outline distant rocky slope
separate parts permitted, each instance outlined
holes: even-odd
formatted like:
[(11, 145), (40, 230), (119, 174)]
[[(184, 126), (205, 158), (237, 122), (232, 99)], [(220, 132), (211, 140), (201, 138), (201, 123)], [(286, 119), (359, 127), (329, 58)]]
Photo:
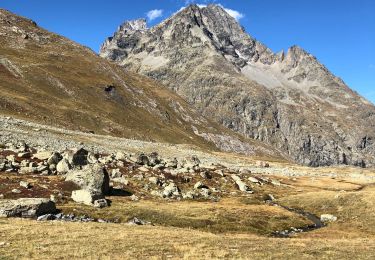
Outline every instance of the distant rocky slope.
[(375, 165), (375, 107), (348, 87), (343, 81), (332, 74), (313, 56), (297, 46), (292, 47), (286, 52), (274, 53), (268, 48), (247, 34), (240, 24), (219, 5), (209, 5), (205, 7), (191, 5), (154, 27), (148, 29), (143, 19), (123, 23), (113, 37), (107, 39), (101, 49), (100, 55), (121, 65), (128, 69), (151, 77), (166, 85), (196, 107), (204, 115), (245, 136), (260, 140), (286, 152), (297, 162), (312, 166), (319, 166), (337, 164), (347, 164), (365, 167)]
[[(207, 149), (217, 149), (239, 152), (251, 155), (279, 156), (279, 152), (257, 141), (248, 140), (218, 124), (207, 119), (191, 107), (180, 97), (154, 81), (131, 72), (125, 72), (123, 68), (103, 59), (87, 48), (58, 35), (49, 32), (39, 27), (32, 21), (15, 15), (0, 8), (0, 115), (10, 116), (35, 122), (73, 130), (80, 130), (88, 133), (103, 134), (147, 141), (154, 141), (170, 143), (190, 144)], [(2, 125), (8, 124), (0, 120)]]

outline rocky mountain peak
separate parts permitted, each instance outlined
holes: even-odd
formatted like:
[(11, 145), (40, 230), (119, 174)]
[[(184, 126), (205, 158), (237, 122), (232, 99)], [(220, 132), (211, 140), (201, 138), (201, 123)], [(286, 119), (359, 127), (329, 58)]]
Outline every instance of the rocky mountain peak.
[(138, 31), (142, 31), (147, 30), (147, 24), (146, 19), (142, 18), (140, 19), (126, 21), (119, 27), (118, 31), (121, 31), (125, 33), (133, 32)]
[(375, 137), (375, 133), (370, 122), (362, 119), (375, 112), (375, 108), (347, 86), (343, 81), (334, 75), (312, 55), (297, 45), (276, 54), (266, 46), (248, 34), (235, 18), (229, 15), (222, 6), (212, 4), (206, 6), (190, 5), (154, 27), (129, 34), (125, 34), (119, 31), (103, 45), (100, 55), (105, 58), (113, 60), (126, 68), (156, 79), (175, 91), (205, 115), (214, 118), (227, 127), (249, 137), (261, 140), (287, 152), (295, 161), (313, 166), (334, 164), (375, 165), (375, 145), (370, 148), (366, 146), (366, 150), (357, 148), (364, 137), (364, 133)]

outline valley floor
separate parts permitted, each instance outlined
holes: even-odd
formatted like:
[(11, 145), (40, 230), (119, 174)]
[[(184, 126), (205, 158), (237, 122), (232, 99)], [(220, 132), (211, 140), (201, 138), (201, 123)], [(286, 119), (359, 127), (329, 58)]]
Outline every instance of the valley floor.
[[(253, 194), (240, 192), (231, 179), (231, 172), (225, 178), (214, 175), (209, 181), (198, 174), (190, 176), (192, 184), (202, 181), (211, 187), (223, 190), (217, 200), (197, 199), (175, 200), (154, 197), (140, 188), (145, 186), (147, 178), (140, 181), (133, 177), (139, 172), (127, 173), (131, 184), (127, 188), (128, 194), (106, 196), (111, 203), (110, 207), (100, 209), (67, 201), (56, 205), (65, 214), (85, 215), (109, 220), (116, 219), (119, 223), (40, 221), (12, 218), (0, 218), (0, 259), (172, 259), (210, 259), (214, 258), (251, 259), (375, 259), (375, 170), (344, 167), (309, 168), (278, 161), (269, 161), (270, 168), (256, 166), (255, 161), (263, 158), (249, 158), (228, 154), (197, 150), (193, 147), (151, 143), (60, 130), (13, 119), (4, 119), (0, 127), (0, 142), (11, 140), (27, 140), (35, 146), (42, 145), (50, 149), (68, 148), (80, 144), (101, 152), (110, 152), (118, 150), (151, 152), (156, 151), (165, 156), (185, 157), (196, 153), (204, 164), (219, 163), (233, 169), (246, 169), (247, 173), (240, 175), (252, 188)], [(68, 187), (59, 186), (62, 182), (61, 176), (47, 176), (1, 172), (0, 177), (0, 194), (4, 194), (6, 199), (25, 197), (48, 197), (52, 191), (57, 192)], [(337, 217), (337, 221), (329, 223), (324, 227), (306, 232), (296, 233), (284, 238), (275, 237), (275, 232), (305, 227), (314, 223), (299, 212), (307, 212), (319, 217), (323, 214), (331, 214)], [(28, 180), (34, 187), (26, 193), (15, 194), (10, 191), (19, 186), (20, 180)], [(150, 225), (128, 225), (128, 221), (136, 217), (152, 224)], [(251, 176), (267, 181), (257, 184), (249, 184)], [(141, 200), (134, 201), (131, 197), (133, 191)], [(273, 203), (266, 202), (271, 194), (274, 198)], [(181, 181), (180, 188), (187, 189)], [(293, 209), (289, 210), (274, 203)]]

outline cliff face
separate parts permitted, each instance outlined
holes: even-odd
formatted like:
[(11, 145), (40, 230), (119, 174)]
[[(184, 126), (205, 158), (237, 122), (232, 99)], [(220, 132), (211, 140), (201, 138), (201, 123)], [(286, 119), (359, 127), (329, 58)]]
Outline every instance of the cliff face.
[(260, 140), (286, 152), (297, 162), (308, 165), (315, 166), (338, 164), (350, 164), (364, 167), (375, 165), (375, 107), (348, 87), (342, 80), (336, 77), (313, 56), (297, 46), (292, 47), (286, 52), (274, 53), (264, 45), (247, 34), (237, 21), (218, 5), (210, 5), (201, 8), (193, 5), (184, 9), (155, 27), (148, 29), (143, 19), (122, 24), (116, 33), (103, 44), (100, 55), (114, 61), (128, 69), (148, 76), (161, 82), (184, 98), (206, 116), (245, 136)]

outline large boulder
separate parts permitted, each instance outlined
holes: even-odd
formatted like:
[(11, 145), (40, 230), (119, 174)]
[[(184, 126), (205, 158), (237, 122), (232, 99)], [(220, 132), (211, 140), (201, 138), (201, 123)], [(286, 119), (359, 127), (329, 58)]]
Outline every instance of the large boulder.
[(44, 160), (48, 160), (53, 154), (53, 152), (49, 151), (43, 151), (39, 152), (33, 155), (33, 156), (35, 159)]
[(176, 184), (175, 183), (171, 183), (165, 187), (163, 191), (163, 197), (167, 198), (168, 197), (177, 196), (181, 195), (180, 194), (179, 190)]
[(109, 177), (108, 173), (105, 168), (98, 164), (93, 164), (95, 165), (90, 165), (86, 166), (81, 170), (74, 170), (67, 173), (65, 181), (70, 181), (78, 185), (81, 189), (86, 190), (97, 192), (104, 195), (109, 193)]
[(333, 215), (329, 214), (322, 214), (320, 217), (321, 222), (326, 223), (333, 222), (337, 221), (337, 217)]
[(61, 161), (62, 157), (60, 153), (56, 152), (55, 152), (48, 158), (47, 163), (50, 165), (54, 164), (55, 165), (59, 163)]
[(41, 198), (23, 198), (15, 200), (0, 200), (0, 217), (21, 217), (34, 218), (46, 214), (52, 214), (57, 212), (56, 207), (54, 202), (49, 199)]
[(73, 166), (83, 166), (88, 164), (88, 156), (89, 152), (83, 148), (79, 148), (81, 149), (70, 150), (68, 151), (64, 154), (64, 158), (68, 160), (69, 164)]
[(97, 191), (89, 190), (81, 189), (83, 190), (76, 190), (72, 192), (72, 198), (75, 202), (82, 203), (88, 205), (93, 205), (94, 202), (98, 200), (104, 199), (104, 197), (102, 193)]
[(64, 158), (65, 159), (60, 160), (56, 166), (56, 170), (59, 174), (63, 174), (67, 173), (70, 169), (71, 168), (68, 160)]
[(232, 176), (231, 174), (232, 179), (234, 180), (238, 187), (240, 191), (246, 192), (247, 193), (253, 193), (252, 189), (245, 183), (243, 182), (239, 176), (233, 174)]

